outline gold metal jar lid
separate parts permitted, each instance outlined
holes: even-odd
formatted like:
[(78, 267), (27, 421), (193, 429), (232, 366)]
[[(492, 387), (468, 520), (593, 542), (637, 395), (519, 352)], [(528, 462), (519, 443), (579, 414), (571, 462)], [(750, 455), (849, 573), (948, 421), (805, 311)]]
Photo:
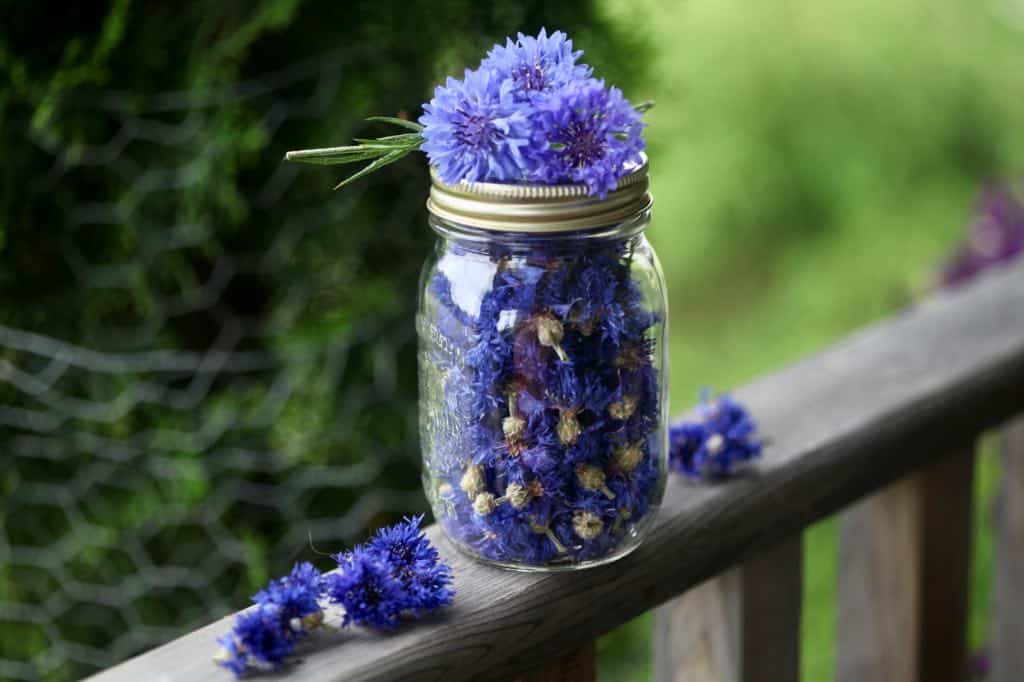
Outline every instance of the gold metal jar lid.
[(588, 195), (586, 186), (581, 184), (553, 185), (471, 182), (463, 182), (453, 185), (444, 184), (431, 168), (432, 186), (426, 206), (432, 215), (451, 223), (493, 231), (528, 233), (551, 233), (584, 230), (623, 222), (649, 209), (653, 202), (649, 189), (647, 155), (642, 156), (633, 170), (619, 180), (617, 189), (609, 193), (604, 200)]

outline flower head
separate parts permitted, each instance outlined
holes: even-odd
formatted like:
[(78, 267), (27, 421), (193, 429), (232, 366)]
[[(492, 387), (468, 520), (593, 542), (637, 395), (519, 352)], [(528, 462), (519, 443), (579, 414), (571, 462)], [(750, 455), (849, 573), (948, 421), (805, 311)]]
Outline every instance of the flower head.
[(618, 180), (631, 171), (645, 145), (642, 135), (643, 124), (640, 116), (618, 88), (605, 86), (603, 81), (591, 79), (571, 83), (539, 104), (533, 122), (533, 145), (530, 152), (536, 156), (534, 179), (549, 184), (569, 182), (586, 184), (591, 194), (603, 198), (617, 187)]
[(322, 590), (320, 572), (309, 562), (297, 563), (288, 576), (273, 581), (264, 589), (253, 596), (253, 601), (261, 606), (273, 605), (277, 607), (281, 622), (281, 627), (286, 630), (293, 630), (292, 622), (295, 618), (301, 620), (308, 616), (319, 613), (321, 609), (318, 600)]
[(409, 595), (400, 579), (394, 575), (392, 568), (385, 563), (378, 554), (363, 547), (357, 547), (352, 551), (338, 556), (339, 570), (325, 576), (325, 592), (331, 602), (341, 604), (345, 611), (343, 626), (352, 623), (384, 629), (394, 629), (399, 625), (402, 611), (410, 606)]
[[(362, 622), (379, 627), (394, 627), (374, 623), (379, 615), (386, 622), (391, 623), (390, 613), (407, 612), (414, 616), (451, 603), (455, 593), (452, 589), (452, 568), (441, 560), (437, 551), (424, 534), (420, 526), (424, 517), (420, 516), (407, 517), (399, 523), (379, 529), (370, 542), (350, 553), (339, 557), (339, 566), (343, 574), (355, 565), (356, 576), (340, 581), (347, 591), (358, 593), (358, 580), (365, 581), (364, 595), (386, 594), (390, 599), (379, 601), (385, 605), (368, 615), (360, 615)], [(339, 582), (330, 577), (332, 581), (329, 591), (333, 599), (338, 594)], [(384, 567), (394, 584), (380, 578), (379, 567)], [(348, 613), (348, 605), (341, 601)]]
[(670, 464), (672, 468), (692, 478), (720, 478), (729, 476), (739, 467), (760, 455), (764, 444), (755, 438), (756, 425), (746, 408), (726, 394), (713, 401), (704, 396), (701, 404), (697, 409), (697, 421), (677, 423), (670, 428)]
[(511, 81), (502, 79), (494, 69), (484, 68), (476, 70), (466, 70), (463, 81), (449, 77), (444, 86), (438, 86), (431, 101), (424, 106), (424, 113), (419, 120), (424, 127), (422, 149), (445, 183), (455, 184), (461, 181), (518, 181), (524, 178), (527, 161), (523, 153), (530, 144), (530, 124), (527, 111), (514, 99)]
[(281, 627), (281, 608), (275, 604), (261, 604), (253, 610), (244, 612), (238, 616), (231, 634), (218, 640), (223, 648), (217, 659), (218, 664), (233, 672), (238, 676), (242, 675), (248, 666), (255, 664), (261, 667), (276, 669), (282, 665), (285, 659), (294, 649), (294, 641), (289, 632)]
[(519, 101), (535, 101), (573, 82), (589, 78), (592, 71), (588, 65), (576, 63), (583, 51), (573, 51), (572, 41), (562, 31), (556, 31), (549, 35), (543, 27), (536, 37), (519, 33), (515, 41), (507, 37), (505, 46), (495, 45), (481, 64), (481, 68), (494, 69), (502, 79), (511, 81), (513, 96)]

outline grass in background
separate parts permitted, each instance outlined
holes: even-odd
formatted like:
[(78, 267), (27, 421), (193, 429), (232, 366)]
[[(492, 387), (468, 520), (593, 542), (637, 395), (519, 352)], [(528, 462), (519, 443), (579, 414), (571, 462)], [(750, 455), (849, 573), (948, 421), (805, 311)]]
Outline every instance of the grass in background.
[[(1018, 89), (1015, 65), (1024, 64), (1024, 44), (1019, 33), (973, 4), (943, 0), (873, 0), (849, 6), (793, 0), (762, 5), (737, 0), (641, 1), (607, 0), (607, 13), (651, 38), (656, 53), (649, 84), (628, 96), (657, 101), (648, 118), (655, 214), (650, 236), (660, 255), (670, 287), (672, 412), (678, 413), (692, 406), (701, 387), (726, 390), (819, 350), (856, 329), (908, 305), (931, 287), (936, 269), (962, 232), (983, 179), (1010, 177), (1021, 168), (1024, 99), (1012, 96)], [(813, 526), (806, 534), (802, 672), (805, 680), (831, 679), (835, 647), (836, 522), (831, 519)], [(989, 605), (992, 541), (989, 509), (999, 470), (988, 447), (979, 469), (970, 629), (972, 647), (985, 641)], [(650, 614), (601, 639), (599, 668), (603, 680), (650, 680)]]

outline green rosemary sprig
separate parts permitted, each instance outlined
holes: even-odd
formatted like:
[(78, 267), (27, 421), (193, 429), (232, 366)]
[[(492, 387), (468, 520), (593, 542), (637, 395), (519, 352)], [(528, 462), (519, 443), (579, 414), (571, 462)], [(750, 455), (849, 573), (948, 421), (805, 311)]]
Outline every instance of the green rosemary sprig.
[(652, 100), (645, 100), (634, 105), (634, 110), (642, 114), (648, 111), (655, 106), (655, 102)]
[(285, 161), (325, 165), (333, 165), (355, 163), (370, 161), (367, 165), (354, 174), (337, 184), (334, 189), (338, 189), (362, 177), (396, 161), (419, 149), (423, 142), (422, 130), (423, 126), (415, 122), (393, 117), (369, 117), (368, 121), (386, 123), (414, 131), (372, 139), (356, 137), (354, 145), (328, 148), (290, 151), (285, 154)]

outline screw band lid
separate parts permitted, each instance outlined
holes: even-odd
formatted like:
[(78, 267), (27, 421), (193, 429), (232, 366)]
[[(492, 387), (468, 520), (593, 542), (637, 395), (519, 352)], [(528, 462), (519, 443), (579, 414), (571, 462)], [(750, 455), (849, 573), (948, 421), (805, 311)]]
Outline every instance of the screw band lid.
[(432, 185), (427, 204), (430, 213), (444, 221), (491, 231), (527, 233), (553, 233), (577, 231), (620, 223), (650, 209), (653, 199), (649, 191), (648, 162), (646, 155), (642, 154), (628, 174), (619, 179), (617, 188), (602, 199), (588, 195), (587, 186), (580, 184), (553, 185), (474, 182), (463, 182), (453, 185), (444, 184), (431, 168)]

